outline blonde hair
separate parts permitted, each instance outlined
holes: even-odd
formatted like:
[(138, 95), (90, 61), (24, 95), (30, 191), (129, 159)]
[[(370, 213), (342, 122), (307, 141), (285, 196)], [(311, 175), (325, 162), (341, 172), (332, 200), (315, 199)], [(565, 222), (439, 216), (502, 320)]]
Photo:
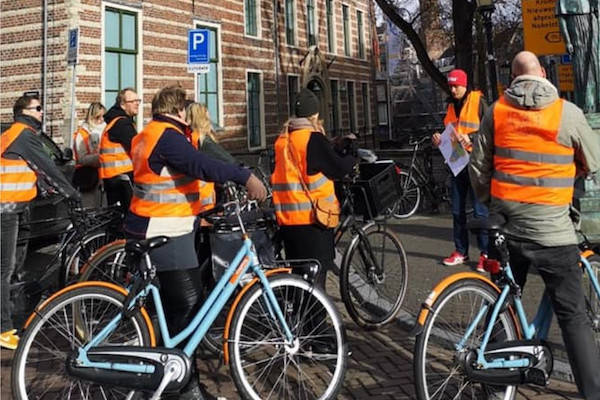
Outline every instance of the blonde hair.
[(186, 115), (186, 121), (190, 126), (193, 131), (198, 133), (200, 144), (202, 144), (206, 136), (209, 136), (213, 141), (218, 142), (213, 132), (209, 112), (207, 107), (199, 103), (192, 103), (187, 106)]
[(98, 117), (101, 111), (104, 113), (106, 109), (101, 103), (97, 102), (92, 102), (89, 107), (86, 114), (85, 121), (88, 124), (90, 124), (92, 119)]

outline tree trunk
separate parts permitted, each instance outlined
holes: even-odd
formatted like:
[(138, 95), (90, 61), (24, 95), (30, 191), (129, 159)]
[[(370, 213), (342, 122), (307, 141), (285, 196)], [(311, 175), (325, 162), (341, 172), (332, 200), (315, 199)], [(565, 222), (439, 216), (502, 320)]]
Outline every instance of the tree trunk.
[(469, 2), (466, 0), (453, 0), (452, 5), (452, 14), (455, 39), (455, 67), (462, 69), (466, 72), (468, 76), (472, 78), (473, 52), (473, 19), (475, 8), (475, 2)]

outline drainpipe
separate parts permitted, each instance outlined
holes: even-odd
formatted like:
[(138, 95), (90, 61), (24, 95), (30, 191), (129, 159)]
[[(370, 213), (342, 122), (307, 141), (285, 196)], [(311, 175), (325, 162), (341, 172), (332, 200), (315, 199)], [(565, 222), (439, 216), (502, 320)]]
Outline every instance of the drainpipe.
[(280, 111), (280, 79), (279, 75), (280, 65), (279, 39), (278, 22), (278, 0), (273, 0), (273, 22), (274, 20), (273, 28), (275, 67), (275, 74), (276, 96), (276, 105), (277, 121), (278, 129), (281, 124)]
[(42, 131), (46, 133), (47, 107), (48, 102), (47, 93), (47, 47), (48, 31), (47, 27), (48, 23), (48, 0), (44, 0), (43, 5), (43, 49), (42, 72), (42, 98), (43, 104), (42, 127)]

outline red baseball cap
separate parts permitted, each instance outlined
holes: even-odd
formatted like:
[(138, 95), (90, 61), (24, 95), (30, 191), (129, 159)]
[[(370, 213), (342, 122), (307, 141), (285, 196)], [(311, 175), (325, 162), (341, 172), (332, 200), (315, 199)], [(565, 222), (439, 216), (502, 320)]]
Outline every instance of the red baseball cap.
[(450, 71), (447, 78), (448, 80), (448, 84), (452, 86), (462, 86), (467, 87), (467, 75), (465, 71), (461, 69), (453, 69), (455, 70)]

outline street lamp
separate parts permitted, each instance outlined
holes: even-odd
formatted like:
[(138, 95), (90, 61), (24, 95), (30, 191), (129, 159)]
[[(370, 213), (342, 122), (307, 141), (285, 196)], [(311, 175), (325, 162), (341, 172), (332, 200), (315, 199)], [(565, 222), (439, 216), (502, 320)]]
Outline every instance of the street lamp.
[(495, 7), (492, 0), (476, 0), (478, 12), (479, 12), (483, 19), (486, 32), (487, 50), (487, 57), (489, 72), (489, 79), (491, 87), (493, 100), (495, 101), (498, 97), (496, 66), (493, 45), (492, 22), (492, 15), (495, 9)]

